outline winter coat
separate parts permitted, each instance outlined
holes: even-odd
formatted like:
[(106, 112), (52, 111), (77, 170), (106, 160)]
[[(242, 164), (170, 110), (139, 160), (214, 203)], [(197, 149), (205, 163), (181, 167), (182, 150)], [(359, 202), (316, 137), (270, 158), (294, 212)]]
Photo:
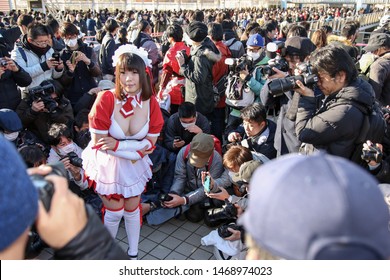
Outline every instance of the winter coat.
[[(53, 48), (50, 48), (45, 54), (40, 57), (32, 51), (27, 42), (27, 35), (23, 35), (21, 42), (21, 47), (15, 47), (11, 54), (11, 58), (20, 66), (31, 76), (32, 80), (29, 86), (24, 87), (21, 88), (22, 92), (27, 92), (29, 89), (40, 85), (43, 81), (53, 79), (57, 79), (62, 76), (63, 70), (59, 71), (54, 69), (50, 69), (47, 65), (46, 60), (52, 57), (52, 55), (54, 52)], [(24, 59), (22, 54), (24, 50), (26, 60)], [(23, 48), (22, 53), (20, 49), (20, 48)], [(26, 96), (22, 96), (22, 98)]]
[[(229, 73), (229, 67), (225, 62), (226, 58), (231, 58), (232, 56), (230, 51), (228, 47), (221, 41), (214, 42), (221, 55), (221, 59), (217, 62), (214, 65), (212, 71), (213, 79), (213, 83), (216, 85), (219, 80), (225, 75)], [(226, 97), (225, 94), (220, 100), (216, 108), (222, 108), (226, 107), (225, 101)]]
[(190, 54), (190, 48), (183, 43), (185, 42), (175, 42), (169, 49), (165, 55), (163, 62), (163, 66), (161, 78), (160, 95), (166, 93), (170, 95), (171, 99), (171, 104), (179, 105), (185, 101), (182, 95), (181, 88), (185, 84), (185, 79), (183, 76), (179, 75), (180, 67), (177, 61), (176, 56), (179, 51), (185, 50), (188, 57)]
[(355, 106), (351, 104), (351, 100), (358, 103), (368, 109), (372, 108), (374, 101), (374, 92), (371, 86), (360, 77), (339, 91), (328, 96), (321, 107), (317, 112), (315, 98), (303, 96), (300, 97), (296, 119), (296, 133), (300, 141), (311, 144), (318, 149), (324, 149), (330, 154), (347, 158), (352, 156), (355, 146), (354, 142), (360, 134), (363, 123), (365, 117), (362, 111)]
[[(201, 172), (206, 170), (206, 167), (200, 168), (196, 168), (189, 163), (188, 157), (184, 159), (184, 153), (187, 146), (184, 146), (179, 152), (177, 156), (175, 168), (174, 182), (171, 188), (170, 192), (183, 196), (184, 195), (189, 198), (189, 205), (192, 205), (201, 201), (206, 198), (201, 178)], [(214, 186), (213, 190), (218, 190), (218, 187), (226, 187), (231, 184), (228, 173), (223, 167), (222, 158), (218, 152), (214, 150), (212, 161), (210, 165), (207, 169), (210, 173), (210, 175), (214, 180)]]
[[(87, 92), (91, 89), (97, 87), (97, 84), (94, 78), (101, 75), (101, 71), (99, 66), (96, 60), (96, 55), (92, 48), (89, 47), (80, 40), (78, 40), (79, 48), (76, 50), (83, 53), (91, 60), (91, 64), (87, 66), (82, 60), (78, 62), (73, 73), (69, 71), (67, 66), (64, 66), (66, 70), (64, 74), (61, 78), (61, 82), (65, 88), (65, 95), (71, 102), (72, 106), (74, 106), (82, 96), (83, 94)], [(64, 63), (71, 58), (73, 52), (67, 47), (61, 55), (61, 59)]]
[(107, 32), (103, 39), (99, 54), (99, 61), (103, 75), (109, 74), (111, 75), (115, 75), (115, 68), (113, 65), (113, 60), (112, 58), (115, 52), (116, 48), (116, 44), (113, 36), (108, 32)]
[(0, 81), (0, 109), (6, 108), (11, 109), (15, 111), (21, 100), (21, 95), (17, 87), (18, 86), (23, 87), (27, 87), (32, 81), (30, 76), (22, 67), (18, 66), (20, 71), (14, 72), (10, 70), (6, 70), (1, 76)]
[[(195, 134), (190, 132), (183, 127), (180, 122), (179, 113), (174, 113), (176, 114), (171, 115), (167, 122), (167, 125), (165, 130), (164, 145), (167, 149), (173, 152), (177, 153), (180, 148), (173, 148), (174, 136), (180, 136), (182, 140), (184, 140), (186, 145), (190, 143)], [(205, 116), (198, 112), (196, 120), (195, 125), (202, 129), (203, 133), (210, 134), (210, 125), (208, 120)]]
[(380, 102), (382, 106), (390, 105), (390, 51), (373, 62), (370, 67), (369, 82), (373, 88), (376, 96), (376, 99)]
[(59, 100), (59, 106), (56, 113), (36, 112), (31, 109), (31, 101), (26, 98), (22, 100), (16, 110), (16, 111), (22, 122), (23, 126), (29, 130), (33, 133), (40, 139), (48, 145), (48, 132), (51, 124), (56, 123), (61, 123), (65, 124), (69, 126), (72, 124), (74, 116), (70, 101), (63, 97)]
[(180, 72), (186, 77), (185, 88), (185, 101), (195, 104), (196, 110), (197, 111), (205, 115), (212, 113), (214, 108), (214, 96), (212, 74), (213, 65), (220, 60), (221, 56), (218, 50), (210, 39), (207, 36), (200, 45), (191, 47), (191, 58), (187, 64), (181, 65)]

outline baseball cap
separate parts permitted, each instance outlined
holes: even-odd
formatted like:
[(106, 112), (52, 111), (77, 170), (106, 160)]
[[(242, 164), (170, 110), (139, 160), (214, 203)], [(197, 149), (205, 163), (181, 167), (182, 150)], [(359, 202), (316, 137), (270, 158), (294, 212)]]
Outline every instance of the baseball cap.
[(258, 161), (254, 160), (250, 160), (250, 161), (245, 162), (240, 166), (239, 171), (240, 172), (235, 173), (235, 174), (232, 178), (233, 182), (237, 184), (249, 183), (250, 179), (252, 176), (252, 175), (257, 168), (257, 167), (261, 165), (262, 164)]
[(309, 38), (296, 36), (295, 36), (288, 38), (285, 43), (286, 51), (287, 54), (295, 54), (303, 56), (307, 56), (313, 52), (316, 48), (316, 47)]
[(365, 170), (348, 160), (321, 152), (308, 156), (294, 154), (286, 155), (268, 163), (255, 171), (250, 182), (250, 186), (260, 185), (251, 188), (248, 207), (239, 222), (243, 224), (246, 230), (260, 247), (277, 257), (288, 259), (385, 259), (390, 257), (390, 232), (388, 228), (389, 218), (389, 212), (375, 178)]
[(375, 51), (381, 47), (390, 47), (390, 35), (389, 35), (385, 33), (375, 33), (370, 36), (367, 46), (363, 49), (367, 52), (371, 52)]
[(263, 47), (264, 45), (264, 40), (262, 36), (258, 34), (251, 34), (247, 41), (247, 46), (252, 46)]
[(214, 141), (212, 136), (208, 134), (202, 133), (198, 133), (198, 134), (194, 136), (190, 144), (189, 159), (190, 164), (194, 166), (199, 168), (204, 167), (213, 153), (214, 151)]
[(102, 80), (100, 81), (99, 82), (98, 87), (104, 90), (107, 90), (115, 88), (115, 84), (112, 81), (108, 80)]
[(28, 227), (32, 225), (36, 217), (38, 209), (38, 195), (36, 190), (27, 174), (25, 165), (14, 145), (9, 142), (0, 135), (0, 152), (1, 156), (0, 165), (0, 176), (2, 179), (0, 182), (1, 195), (0, 193), (0, 209), (2, 217), (0, 221), (0, 252), (8, 247), (24, 233)]

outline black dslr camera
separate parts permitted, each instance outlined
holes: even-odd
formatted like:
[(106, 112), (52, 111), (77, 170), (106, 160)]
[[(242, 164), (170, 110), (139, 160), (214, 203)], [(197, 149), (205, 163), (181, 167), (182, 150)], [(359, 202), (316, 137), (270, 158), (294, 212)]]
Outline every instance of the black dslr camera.
[(69, 153), (65, 156), (61, 158), (61, 160), (65, 158), (69, 158), (70, 164), (74, 165), (74, 166), (82, 168), (82, 162), (83, 160), (79, 157), (78, 156), (75, 152), (71, 152)]
[(231, 203), (227, 200), (225, 200), (225, 205), (221, 208), (217, 208), (209, 209), (207, 213), (206, 212), (207, 219), (210, 224), (219, 224), (220, 222), (227, 221), (231, 221), (236, 219), (237, 217), (237, 208)]
[(228, 223), (230, 224), (225, 224), (219, 227), (217, 231), (219, 236), (222, 238), (226, 238), (231, 236), (233, 234), (227, 229), (230, 228), (234, 230), (239, 230), (240, 228), (239, 226), (234, 223)]
[(250, 73), (253, 68), (253, 58), (247, 55), (243, 55), (242, 57), (238, 58), (229, 58), (225, 59), (225, 64), (229, 65), (229, 70), (235, 73), (238, 73), (246, 68), (246, 65)]
[(55, 100), (51, 97), (51, 94), (55, 92), (55, 87), (51, 84), (46, 84), (48, 85), (34, 87), (30, 89), (29, 90), (29, 94), (31, 102), (39, 100), (44, 102), (45, 107), (49, 112), (50, 113), (54, 113), (56, 112), (57, 104)]
[(296, 81), (301, 81), (305, 86), (309, 87), (313, 87), (318, 81), (318, 76), (312, 73), (312, 71), (310, 63), (302, 63), (297, 66), (299, 70), (303, 73), (300, 75), (283, 78), (277, 79), (272, 80), (268, 85), (269, 92), (275, 97), (283, 95), (283, 93), (298, 88)]
[(159, 194), (158, 199), (161, 203), (167, 202), (172, 200), (174, 198), (168, 194), (162, 193), (163, 194)]
[[(30, 176), (30, 178), (33, 184), (37, 190), (38, 192), (39, 198), (42, 202), (44, 206), (47, 211), (50, 209), (51, 201), (52, 197), (54, 193), (54, 185), (49, 181), (45, 180), (44, 176), (36, 174)], [(63, 163), (59, 162), (58, 162), (54, 164), (48, 164), (52, 169), (52, 171), (47, 175), (56, 175), (67, 178), (67, 173)]]
[(262, 75), (266, 78), (275, 74), (277, 73), (272, 69), (274, 67), (280, 70), (280, 71), (287, 72), (289, 69), (289, 65), (287, 61), (283, 58), (279, 56), (278, 55), (275, 59), (269, 60), (268, 65), (265, 65), (260, 68), (260, 71)]

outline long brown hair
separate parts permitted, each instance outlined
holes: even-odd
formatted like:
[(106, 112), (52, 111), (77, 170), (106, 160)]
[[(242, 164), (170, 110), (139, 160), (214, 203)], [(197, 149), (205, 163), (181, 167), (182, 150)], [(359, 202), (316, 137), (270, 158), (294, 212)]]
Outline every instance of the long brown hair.
[(118, 61), (116, 65), (115, 76), (116, 76), (115, 81), (115, 94), (118, 100), (123, 100), (122, 95), (123, 89), (120, 82), (120, 78), (121, 72), (128, 71), (137, 71), (139, 74), (141, 89), (142, 91), (141, 96), (143, 101), (149, 100), (153, 93), (151, 87), (150, 78), (148, 74), (147, 76), (145, 63), (141, 57), (135, 54), (131, 53), (124, 53), (119, 56)]

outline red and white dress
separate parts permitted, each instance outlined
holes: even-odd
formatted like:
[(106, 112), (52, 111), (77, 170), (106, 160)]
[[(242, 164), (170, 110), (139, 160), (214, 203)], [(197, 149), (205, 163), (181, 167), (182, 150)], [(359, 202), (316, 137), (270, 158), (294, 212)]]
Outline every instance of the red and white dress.
[[(151, 167), (152, 163), (147, 154), (138, 160), (131, 160), (113, 155), (101, 150), (91, 148), (95, 145), (91, 141), (82, 154), (84, 170), (89, 180), (93, 180), (96, 186), (95, 189), (100, 195), (112, 195), (117, 194), (127, 198), (140, 195), (144, 190), (146, 183), (152, 176)], [(154, 96), (146, 101), (140, 101), (140, 94), (132, 102), (136, 106), (149, 106), (148, 111), (148, 119), (145, 125), (136, 133), (130, 136), (126, 136), (114, 117), (115, 104), (123, 103), (123, 101), (118, 100), (111, 91), (106, 91), (99, 94), (89, 115), (89, 128), (92, 133), (99, 134), (107, 134), (118, 140), (142, 140), (147, 136), (158, 137), (163, 125), (163, 120), (159, 106)]]

